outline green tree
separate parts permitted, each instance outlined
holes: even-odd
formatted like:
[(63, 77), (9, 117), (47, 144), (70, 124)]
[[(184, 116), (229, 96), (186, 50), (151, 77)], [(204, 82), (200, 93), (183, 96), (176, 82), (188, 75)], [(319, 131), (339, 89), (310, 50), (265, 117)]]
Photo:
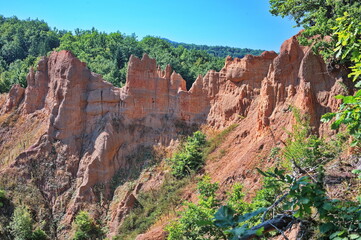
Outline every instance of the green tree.
[(209, 177), (205, 176), (198, 184), (199, 200), (198, 205), (190, 202), (185, 203), (186, 207), (184, 211), (180, 212), (180, 218), (170, 224), (166, 228), (169, 234), (167, 239), (171, 240), (190, 239), (193, 240), (218, 239), (225, 239), (225, 237), (221, 230), (213, 225), (213, 216), (219, 206), (219, 202), (216, 198), (216, 194), (215, 193), (218, 188), (218, 183), (211, 183)]
[[(270, 12), (274, 15), (284, 17), (291, 17), (296, 22), (297, 26), (302, 26), (305, 30), (301, 35), (305, 38), (301, 38), (303, 43), (314, 43), (314, 49), (323, 54), (326, 59), (334, 58), (333, 48), (334, 49), (338, 40), (335, 34), (335, 28), (337, 25), (337, 19), (343, 16), (345, 12), (352, 12), (352, 17), (356, 20), (360, 18), (361, 8), (360, 10), (361, 5), (360, 1), (348, 0), (314, 0), (310, 1), (296, 0), (270, 0)], [(326, 36), (332, 37), (324, 42)]]
[(16, 207), (13, 215), (12, 220), (10, 223), (10, 227), (12, 235), (14, 236), (14, 240), (31, 240), (32, 232), (32, 219), (29, 211), (27, 207), (23, 206), (18, 206), (20, 207)]
[(6, 198), (5, 191), (0, 189), (0, 208), (3, 207), (4, 203), (3, 205), (3, 202), (5, 199)]
[(204, 156), (203, 152), (203, 148), (206, 143), (205, 135), (202, 132), (198, 131), (194, 132), (193, 136), (189, 136), (186, 141), (183, 145), (180, 151), (179, 151), (169, 160), (173, 175), (178, 178), (182, 178), (190, 174), (199, 170), (203, 165), (204, 161), (203, 156)]
[(95, 240), (102, 239), (102, 238), (104, 234), (102, 230), (101, 229), (89, 215), (88, 213), (84, 211), (80, 211), (78, 215), (76, 217), (74, 222), (75, 226), (75, 231), (74, 235), (73, 240)]
[(19, 206), (15, 208), (12, 220), (9, 225), (11, 234), (13, 235), (15, 240), (46, 240), (49, 238), (48, 237), (44, 231), (39, 228), (36, 228), (33, 232), (33, 221), (30, 213), (28, 208), (25, 206)]

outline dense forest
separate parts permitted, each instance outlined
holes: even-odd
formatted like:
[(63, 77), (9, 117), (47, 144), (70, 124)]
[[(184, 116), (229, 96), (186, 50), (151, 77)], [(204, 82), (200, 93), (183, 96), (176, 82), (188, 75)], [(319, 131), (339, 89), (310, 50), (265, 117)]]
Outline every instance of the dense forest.
[(18, 83), (25, 88), (26, 84), (26, 76), (30, 67), (36, 64), (38, 57), (46, 55), (51, 51), (56, 50), (70, 50), (74, 54), (82, 61), (86, 62), (88, 67), (94, 72), (102, 75), (104, 79), (110, 82), (116, 86), (121, 86), (125, 83), (128, 59), (132, 53), (140, 58), (146, 52), (151, 58), (155, 58), (160, 66), (164, 68), (169, 63), (176, 72), (180, 73), (187, 82), (188, 89), (200, 73), (204, 75), (208, 70), (213, 69), (219, 71), (224, 63), (224, 58), (227, 54), (233, 57), (238, 57), (245, 54), (259, 54), (260, 50), (244, 49), (239, 49), (224, 47), (217, 47), (199, 46), (191, 44), (176, 44), (161, 38), (148, 36), (139, 41), (135, 35), (126, 35), (119, 32), (109, 33), (105, 33), (96, 29), (86, 30), (75, 29), (74, 32), (63, 30), (51, 29), (46, 22), (38, 20), (21, 20), (16, 17), (5, 17), (0, 15), (0, 93), (9, 91), (13, 84)]
[(259, 55), (266, 50), (256, 49), (242, 48), (238, 48), (226, 46), (215, 46), (201, 45), (193, 44), (181, 43), (169, 40), (170, 39), (162, 38), (165, 40), (169, 42), (175, 47), (183, 46), (185, 48), (189, 50), (202, 50), (213, 56), (224, 58), (228, 56), (236, 57), (241, 58), (248, 54), (255, 55)]

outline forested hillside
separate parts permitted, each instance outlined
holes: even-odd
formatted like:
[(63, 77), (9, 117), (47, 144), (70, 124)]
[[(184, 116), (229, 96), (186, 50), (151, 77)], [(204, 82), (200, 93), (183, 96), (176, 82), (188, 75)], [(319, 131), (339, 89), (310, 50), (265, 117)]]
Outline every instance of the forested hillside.
[(13, 84), (18, 83), (25, 88), (26, 84), (26, 76), (30, 67), (36, 63), (37, 57), (43, 56), (53, 50), (70, 50), (82, 61), (86, 62), (91, 71), (101, 74), (103, 78), (116, 86), (120, 86), (125, 83), (127, 67), (127, 63), (131, 54), (141, 57), (144, 53), (148, 53), (151, 58), (155, 58), (160, 66), (164, 68), (169, 63), (174, 70), (182, 75), (187, 82), (188, 89), (200, 73), (204, 75), (207, 71), (211, 69), (219, 71), (223, 65), (225, 56), (230, 55), (235, 57), (247, 54), (259, 54), (260, 50), (245, 49), (238, 51), (239, 49), (224, 47), (217, 47), (199, 46), (191, 44), (176, 44), (160, 38), (148, 36), (139, 41), (135, 35), (126, 35), (119, 32), (111, 33), (105, 33), (96, 29), (86, 30), (76, 29), (74, 32), (63, 30), (52, 29), (46, 22), (39, 20), (21, 20), (16, 17), (8, 17), (0, 16), (0, 93), (9, 91)]
[(172, 46), (177, 47), (182, 46), (187, 49), (190, 50), (202, 50), (213, 56), (224, 58), (228, 56), (241, 58), (248, 54), (255, 55), (259, 55), (266, 50), (257, 49), (243, 48), (239, 48), (224, 46), (215, 46), (201, 45), (193, 44), (181, 43), (169, 40), (170, 39), (164, 39), (166, 40), (172, 44)]

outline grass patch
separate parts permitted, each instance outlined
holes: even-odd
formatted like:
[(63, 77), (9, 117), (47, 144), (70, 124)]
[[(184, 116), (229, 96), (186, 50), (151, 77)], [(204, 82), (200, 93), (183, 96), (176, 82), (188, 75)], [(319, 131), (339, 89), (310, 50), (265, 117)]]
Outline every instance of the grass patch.
[(208, 142), (207, 146), (204, 150), (204, 156), (206, 157), (213, 152), (223, 143), (226, 138), (231, 132), (235, 130), (238, 125), (239, 124), (233, 124), (226, 128), (218, 134), (208, 140)]
[(12, 122), (13, 126), (9, 131), (12, 134), (9, 134), (5, 137), (7, 138), (3, 145), (0, 145), (0, 164), (4, 166), (12, 162), (19, 154), (27, 149), (37, 141), (46, 131), (47, 125), (43, 123), (43, 119), (41, 118), (26, 119), (25, 117), (21, 116), (12, 121), (13, 117), (8, 117), (8, 120), (5, 122)]

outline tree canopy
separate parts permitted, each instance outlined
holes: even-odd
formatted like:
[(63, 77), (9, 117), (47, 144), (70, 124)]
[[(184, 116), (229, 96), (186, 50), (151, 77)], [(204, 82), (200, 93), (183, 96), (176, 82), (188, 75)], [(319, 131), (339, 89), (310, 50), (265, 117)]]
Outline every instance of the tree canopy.
[[(0, 93), (9, 91), (12, 85), (17, 83), (24, 87), (26, 86), (26, 76), (30, 67), (36, 64), (38, 57), (46, 55), (53, 50), (69, 50), (78, 57), (81, 61), (86, 62), (90, 70), (102, 75), (104, 79), (116, 86), (122, 86), (126, 81), (127, 63), (131, 54), (141, 58), (144, 53), (148, 53), (150, 57), (155, 58), (160, 66), (164, 68), (169, 63), (175, 71), (181, 74), (187, 82), (187, 87), (190, 88), (192, 84), (198, 76), (200, 74), (204, 75), (207, 71), (211, 69), (219, 71), (223, 65), (225, 54), (235, 57), (239, 55), (238, 49), (225, 47), (213, 47), (190, 45), (185, 44), (179, 45), (173, 44), (163, 38), (148, 36), (139, 41), (135, 35), (126, 35), (119, 32), (108, 33), (102, 32), (94, 28), (87, 30), (75, 29), (74, 32), (62, 30), (51, 29), (46, 22), (38, 20), (20, 20), (16, 17), (7, 18), (0, 15)], [(255, 51), (251, 49), (242, 49), (242, 55), (249, 54), (259, 54), (259, 51)]]

